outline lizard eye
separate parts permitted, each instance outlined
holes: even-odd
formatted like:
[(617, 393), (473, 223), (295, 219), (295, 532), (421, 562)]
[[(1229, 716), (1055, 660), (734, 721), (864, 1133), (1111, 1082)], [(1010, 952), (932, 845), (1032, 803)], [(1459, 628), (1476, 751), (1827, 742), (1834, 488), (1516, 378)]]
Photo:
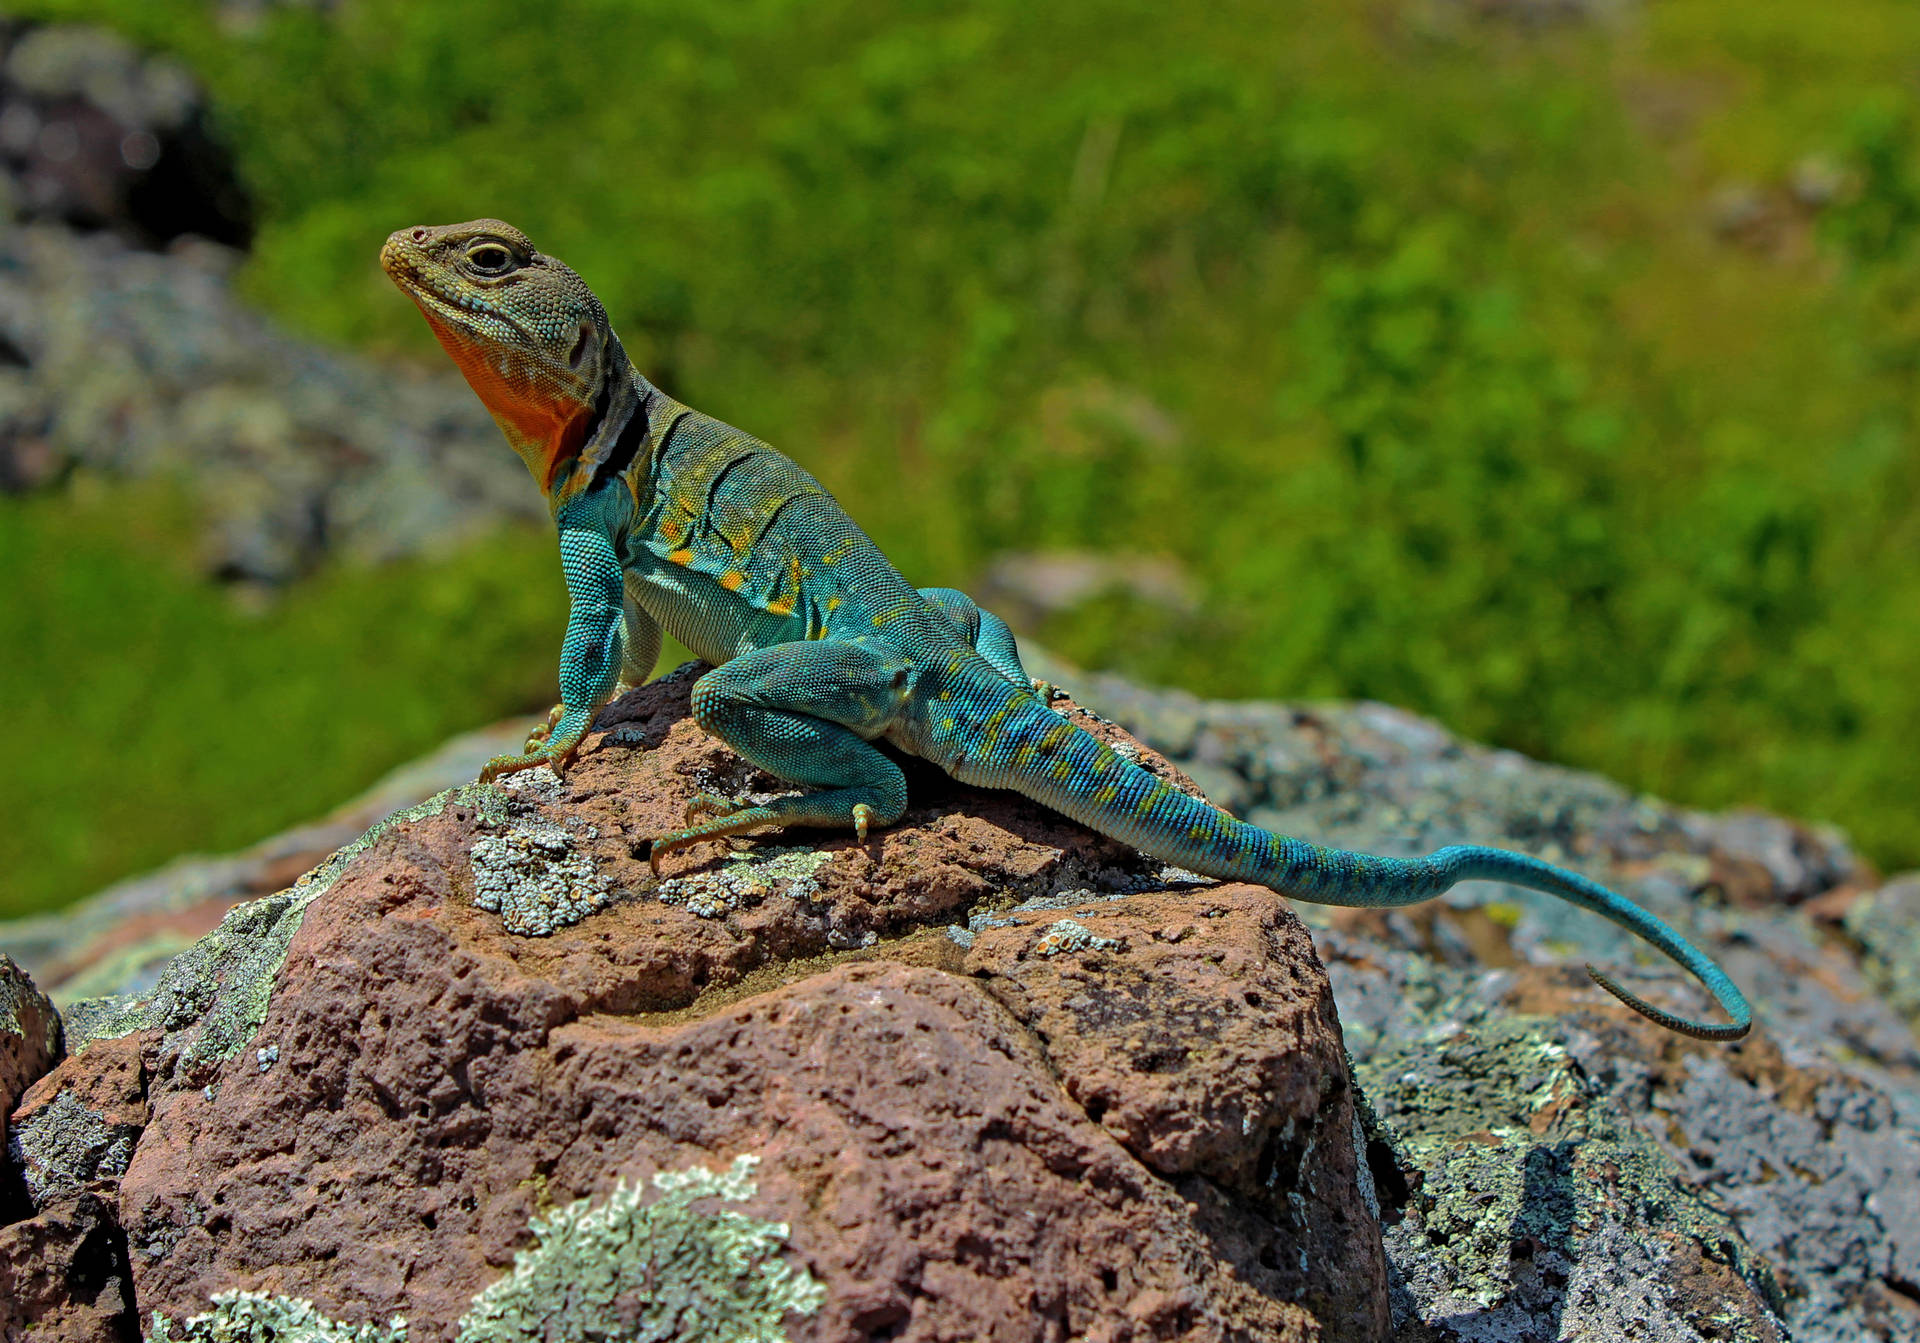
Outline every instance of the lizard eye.
[(513, 263), (513, 254), (506, 246), (492, 242), (482, 242), (469, 249), (466, 259), (475, 270), (491, 275), (501, 274), (510, 269)]

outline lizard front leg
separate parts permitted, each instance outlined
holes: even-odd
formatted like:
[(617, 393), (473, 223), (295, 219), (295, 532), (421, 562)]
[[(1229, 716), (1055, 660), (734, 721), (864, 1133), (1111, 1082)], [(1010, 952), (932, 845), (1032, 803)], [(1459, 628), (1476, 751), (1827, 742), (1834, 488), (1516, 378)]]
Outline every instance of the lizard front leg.
[[(521, 755), (495, 757), (481, 771), (480, 780), (486, 783), (505, 774), (547, 764), (559, 772), (572, 759), (598, 711), (611, 698), (623, 663), (623, 574), (612, 541), (602, 529), (591, 525), (570, 525), (563, 514), (560, 527), (560, 552), (570, 600), (570, 613), (560, 661), (561, 713), (546, 739)], [(655, 624), (652, 635), (657, 655), (659, 632)]]
[[(637, 601), (641, 580), (631, 572), (625, 574), (621, 648), (621, 669), (609, 698), (616, 699), (648, 680), (658, 659), (663, 640), (663, 631), (658, 623)], [(545, 722), (532, 730), (522, 748), (525, 753), (535, 752), (549, 737), (565, 715), (566, 707), (563, 703), (551, 707)]]
[(1021, 661), (1014, 635), (1004, 621), (976, 603), (964, 593), (952, 588), (921, 588), (920, 593), (949, 619), (982, 657), (1002, 675), (1015, 684), (1032, 690), (1046, 703), (1050, 703), (1058, 690), (1051, 682), (1036, 681), (1028, 674)]
[(694, 686), (692, 705), (696, 721), (752, 763), (784, 779), (824, 790), (711, 817), (654, 840), (650, 857), (656, 873), (663, 855), (703, 840), (753, 830), (791, 826), (852, 827), (863, 841), (870, 827), (889, 825), (905, 811), (907, 796), (903, 772), (861, 734), (878, 734), (912, 693), (914, 669), (890, 649), (859, 640), (782, 644), (749, 653), (704, 675)]

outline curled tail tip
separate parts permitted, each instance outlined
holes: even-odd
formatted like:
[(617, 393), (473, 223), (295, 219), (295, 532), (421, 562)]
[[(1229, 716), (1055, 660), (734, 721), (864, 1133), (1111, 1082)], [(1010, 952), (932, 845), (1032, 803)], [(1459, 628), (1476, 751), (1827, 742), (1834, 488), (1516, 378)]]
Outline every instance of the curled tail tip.
[(1752, 1026), (1751, 1012), (1744, 1001), (1729, 1002), (1717, 991), (1715, 995), (1734, 1020), (1723, 1024), (1699, 1022), (1667, 1012), (1647, 1002), (1624, 988), (1603, 972), (1589, 964), (1585, 967), (1593, 981), (1634, 1011), (1661, 1026), (1698, 1039), (1721, 1042), (1737, 1041), (1748, 1035)]

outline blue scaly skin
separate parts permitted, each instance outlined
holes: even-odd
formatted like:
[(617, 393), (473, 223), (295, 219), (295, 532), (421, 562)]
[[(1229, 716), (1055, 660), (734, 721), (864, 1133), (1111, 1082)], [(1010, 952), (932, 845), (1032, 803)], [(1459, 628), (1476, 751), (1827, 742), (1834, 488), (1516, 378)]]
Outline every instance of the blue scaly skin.
[(1211, 877), (1251, 882), (1312, 903), (1375, 907), (1417, 904), (1466, 879), (1498, 880), (1553, 894), (1608, 918), (1651, 943), (1702, 981), (1731, 1021), (1696, 1022), (1653, 1007), (1589, 966), (1594, 979), (1633, 1010), (1670, 1029), (1708, 1040), (1737, 1040), (1750, 1030), (1751, 1012), (1741, 992), (1714, 963), (1659, 919), (1592, 881), (1522, 854), (1478, 846), (1451, 846), (1419, 859), (1384, 858), (1316, 845), (1253, 827), (1156, 779), (1051, 710), (1024, 670), (1007, 626), (954, 589), (914, 589), (807, 471), (758, 440), (673, 401), (633, 368), (596, 297), (575, 273), (496, 219), (395, 232), (382, 250), (382, 267), (415, 303), (545, 492), (556, 524), (571, 608), (559, 669), (562, 697), (544, 741), (487, 764), (482, 780), (540, 765), (567, 767), (601, 706), (650, 672), (665, 630), (714, 667), (695, 684), (691, 704), (697, 723), (763, 770), (815, 791), (748, 807), (703, 797), (689, 811), (687, 826), (654, 841), (652, 858), (720, 836), (790, 826), (851, 827), (859, 837), (897, 820), (908, 804), (903, 772), (874, 742), (926, 759), (967, 784), (1013, 790), (1160, 859)]

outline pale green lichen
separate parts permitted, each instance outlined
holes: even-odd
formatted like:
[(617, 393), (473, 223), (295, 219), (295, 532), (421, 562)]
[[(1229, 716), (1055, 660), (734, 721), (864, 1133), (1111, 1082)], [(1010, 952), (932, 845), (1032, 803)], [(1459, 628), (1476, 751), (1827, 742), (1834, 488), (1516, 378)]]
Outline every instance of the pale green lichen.
[(783, 1319), (788, 1312), (811, 1314), (824, 1300), (825, 1288), (803, 1269), (796, 1269), (778, 1257), (789, 1228), (731, 1210), (703, 1211), (693, 1206), (701, 1200), (744, 1201), (756, 1192), (750, 1173), (758, 1158), (742, 1155), (721, 1175), (700, 1168), (655, 1174), (651, 1182), (659, 1197), (643, 1204), (644, 1191), (621, 1182), (602, 1205), (581, 1199), (532, 1222), (536, 1245), (517, 1254), (512, 1274), (481, 1293), (461, 1323), (458, 1343), (516, 1343), (535, 1336), (552, 1343), (579, 1343), (614, 1338), (640, 1343), (698, 1339), (706, 1343), (784, 1343)]
[(1095, 935), (1082, 924), (1072, 919), (1061, 919), (1050, 925), (1035, 945), (1036, 954), (1047, 957), (1090, 950), (1118, 950), (1122, 945), (1121, 940)]
[(397, 1315), (385, 1326), (371, 1324), (354, 1326), (335, 1321), (319, 1312), (310, 1301), (260, 1293), (229, 1291), (213, 1296), (213, 1310), (192, 1316), (176, 1327), (164, 1313), (154, 1311), (146, 1343), (407, 1343), (408, 1323)]
[[(581, 1199), (533, 1220), (534, 1247), (517, 1253), (511, 1274), (477, 1295), (459, 1325), (458, 1343), (599, 1343), (616, 1338), (624, 1343), (785, 1343), (784, 1316), (816, 1312), (826, 1289), (808, 1273), (779, 1258), (790, 1228), (730, 1210), (697, 1208), (703, 1201), (742, 1202), (756, 1194), (752, 1171), (758, 1158), (743, 1154), (722, 1174), (700, 1168), (655, 1174), (650, 1183), (659, 1196), (646, 1203), (644, 1189), (620, 1182), (603, 1204)], [(321, 1314), (309, 1301), (249, 1292), (226, 1292), (213, 1297), (213, 1309), (176, 1325), (155, 1311), (146, 1343), (407, 1343), (407, 1320), (397, 1315), (386, 1325), (344, 1325)]]
[(815, 875), (831, 858), (831, 854), (806, 847), (780, 847), (730, 855), (729, 861), (717, 870), (701, 872), (660, 882), (654, 894), (663, 902), (681, 905), (702, 918), (717, 918), (735, 910), (750, 907), (775, 894), (784, 894), (803, 901), (818, 893), (819, 887)]
[(349, 863), (396, 826), (434, 816), (452, 806), (471, 806), (490, 824), (506, 824), (508, 803), (499, 790), (489, 785), (462, 785), (388, 816), (281, 892), (232, 907), (215, 930), (173, 959), (149, 996), (94, 999), (73, 1004), (67, 1011), (69, 1049), (77, 1051), (95, 1040), (117, 1038), (140, 1030), (160, 1029), (169, 1033), (163, 1049), (181, 1048), (181, 1066), (215, 1065), (236, 1054), (264, 1022), (274, 983), (307, 908), (332, 886)]

